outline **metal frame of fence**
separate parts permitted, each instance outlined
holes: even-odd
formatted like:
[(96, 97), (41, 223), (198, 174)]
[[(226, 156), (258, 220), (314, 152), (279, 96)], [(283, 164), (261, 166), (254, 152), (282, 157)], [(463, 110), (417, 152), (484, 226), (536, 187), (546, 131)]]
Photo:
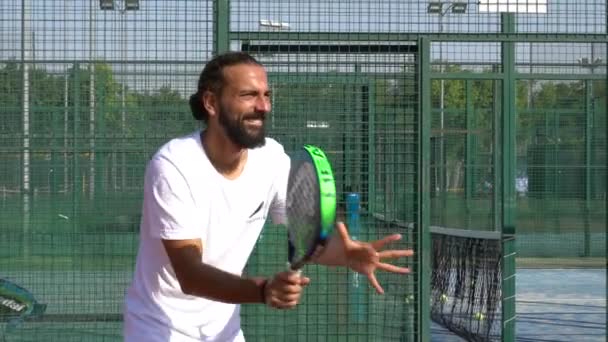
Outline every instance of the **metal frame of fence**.
[[(426, 14), (428, 0), (411, 3), (380, 1), (376, 10), (360, 1), (339, 5), (317, 3), (306, 8), (291, 2), (218, 0), (178, 5), (155, 1), (141, 2), (142, 17), (135, 11), (98, 12), (95, 1), (79, 5), (74, 11), (48, 0), (39, 9), (35, 2), (23, 0), (20, 4), (5, 4), (3, 35), (20, 35), (19, 39), (1, 41), (0, 65), (5, 66), (6, 91), (17, 99), (0, 99), (0, 115), (7, 119), (0, 129), (0, 150), (2, 157), (3, 196), (17, 196), (19, 204), (2, 201), (7, 219), (0, 226), (8, 244), (2, 259), (19, 258), (19, 262), (0, 261), (18, 277), (36, 289), (36, 280), (18, 269), (47, 269), (56, 267), (39, 258), (60, 254), (51, 234), (40, 227), (50, 226), (82, 246), (68, 253), (66, 266), (83, 256), (89, 261), (111, 249), (125, 249), (124, 243), (108, 240), (123, 238), (135, 246), (139, 174), (150, 152), (171, 134), (196, 128), (179, 115), (188, 116), (188, 108), (180, 102), (191, 88), (205, 57), (229, 50), (247, 50), (269, 66), (271, 80), (280, 85), (275, 105), (287, 114), (278, 115), (272, 131), (290, 146), (315, 138), (328, 146), (337, 166), (341, 193), (360, 191), (368, 217), (382, 217), (387, 223), (406, 222), (404, 246), (415, 247), (414, 280), (406, 285), (390, 277), (386, 280), (399, 296), (412, 294), (416, 302), (415, 309), (398, 309), (388, 318), (403, 317), (403, 323), (373, 322), (369, 335), (392, 329), (385, 338), (430, 341), (430, 225), (450, 226), (455, 220), (470, 228), (503, 232), (502, 341), (515, 341), (515, 278), (517, 241), (524, 205), (535, 206), (528, 218), (559, 226), (562, 221), (582, 236), (582, 257), (604, 256), (593, 243), (598, 224), (606, 226), (606, 156), (606, 96), (595, 92), (608, 85), (605, 60), (608, 55), (608, 4), (604, 1), (556, 1), (550, 14), (478, 13), (465, 20)], [(520, 149), (532, 148), (520, 142), (520, 117), (534, 117), (544, 112), (545, 135), (582, 119), (575, 151), (583, 155), (572, 174), (554, 156), (569, 148), (556, 142), (540, 146), (536, 165), (529, 160), (526, 182), (543, 182), (535, 193), (532, 183), (525, 193), (541, 196), (541, 205), (522, 198), (517, 186)], [(42, 56), (35, 55), (34, 39), (26, 33), (44, 31), (43, 14), (56, 6), (82, 22), (82, 27), (55, 28), (65, 34), (81, 29), (89, 33), (89, 44), (63, 45), (63, 53), (50, 42), (37, 48)], [(540, 82), (579, 82), (583, 100), (573, 109), (524, 107), (518, 102), (521, 91), (537, 92)], [(304, 106), (288, 88), (300, 86), (306, 94), (326, 99), (314, 90), (325, 85), (341, 88), (333, 94), (341, 101), (338, 113), (325, 121), (313, 115), (295, 126)], [(58, 76), (52, 88), (64, 89), (62, 103), (37, 105), (36, 100), (52, 89), (37, 89), (34, 82), (45, 77), (37, 68)], [(141, 54), (154, 40), (145, 31), (156, 32), (168, 47), (176, 37), (192, 51)], [(292, 18), (301, 25), (285, 30), (255, 26), (265, 12), (280, 17)], [(272, 317), (246, 307), (245, 320), (251, 322), (252, 339), (266, 337), (260, 326), (271, 323)], [(447, 173), (460, 169), (449, 165), (446, 148), (459, 147), (464, 180), (450, 181)], [(339, 317), (332, 332), (321, 332), (315, 337), (370, 337), (361, 329), (352, 335)], [(111, 253), (111, 261), (101, 268), (126, 270), (129, 253)], [(570, 216), (582, 216), (574, 224), (558, 217), (560, 209), (576, 204), (581, 209)], [(325, 137), (317, 125), (342, 125), (351, 135), (334, 132)], [(590, 59), (576, 62), (571, 58), (577, 48), (591, 49)], [(464, 101), (456, 105), (443, 97), (457, 86)], [(95, 214), (95, 201), (119, 213), (100, 217)], [(259, 253), (252, 269), (265, 271), (269, 258)], [(559, 193), (574, 176), (584, 179), (565, 194)], [(14, 65), (21, 80), (10, 80), (6, 65)], [(341, 275), (318, 273), (329, 282), (343, 282)], [(564, 59), (553, 62), (546, 56), (561, 49)], [(34, 119), (50, 116), (50, 127), (41, 127)], [(129, 43), (115, 44), (122, 34), (134, 36)], [(461, 120), (448, 129), (444, 120), (450, 116)], [(174, 35), (163, 36), (158, 23), (164, 23)], [(363, 29), (346, 29), (348, 22), (358, 20)], [(330, 103), (313, 108), (330, 111), (339, 107)], [(485, 181), (492, 186), (486, 193), (476, 188)], [(164, 92), (151, 88), (151, 84), (168, 84)], [(308, 325), (302, 317), (283, 323)], [(386, 95), (392, 81), (400, 93)], [(488, 101), (477, 105), (483, 87)], [(36, 198), (47, 195), (49, 204), (40, 205)], [(324, 11), (338, 17), (334, 27)], [(385, 103), (401, 98), (403, 103), (390, 107)], [(175, 114), (174, 127), (162, 126)], [(318, 15), (305, 20), (299, 11)], [(482, 3), (465, 1), (470, 9)], [(173, 13), (175, 18), (162, 18), (163, 13)], [(101, 57), (91, 50), (101, 46)], [(186, 15), (191, 10), (203, 19)], [(195, 27), (180, 26), (179, 19)], [(462, 50), (473, 49), (470, 57)], [(162, 108), (150, 114), (151, 107)]]

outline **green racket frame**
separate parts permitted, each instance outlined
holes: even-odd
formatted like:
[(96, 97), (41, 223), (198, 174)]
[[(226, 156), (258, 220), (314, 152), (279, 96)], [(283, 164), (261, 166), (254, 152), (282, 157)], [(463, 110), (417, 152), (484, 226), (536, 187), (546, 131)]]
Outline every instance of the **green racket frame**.
[(319, 183), (320, 205), (320, 222), (321, 226), (320, 237), (323, 241), (330, 235), (334, 227), (336, 216), (336, 209), (337, 205), (336, 200), (336, 186), (332, 170), (331, 165), (325, 153), (317, 146), (306, 144), (304, 148), (310, 156), (313, 162)]

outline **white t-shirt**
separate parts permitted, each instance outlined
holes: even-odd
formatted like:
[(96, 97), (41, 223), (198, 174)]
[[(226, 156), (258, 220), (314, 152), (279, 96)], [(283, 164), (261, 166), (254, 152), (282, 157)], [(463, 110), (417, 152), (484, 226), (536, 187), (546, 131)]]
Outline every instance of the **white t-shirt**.
[(216, 171), (207, 157), (202, 146), (199, 131), (186, 136), (172, 140), (159, 149), (148, 164), (145, 175), (143, 207), (140, 231), (140, 242), (133, 281), (127, 292), (125, 304), (125, 341), (244, 341), (240, 328), (239, 305), (222, 303), (184, 294), (181, 289), (162, 243), (162, 239), (201, 239), (203, 246), (203, 262), (236, 275), (241, 274), (269, 214), (275, 222), (282, 223), (290, 160), (281, 145), (268, 137), (265, 146), (249, 150), (246, 164), (242, 173), (236, 180), (228, 180)]

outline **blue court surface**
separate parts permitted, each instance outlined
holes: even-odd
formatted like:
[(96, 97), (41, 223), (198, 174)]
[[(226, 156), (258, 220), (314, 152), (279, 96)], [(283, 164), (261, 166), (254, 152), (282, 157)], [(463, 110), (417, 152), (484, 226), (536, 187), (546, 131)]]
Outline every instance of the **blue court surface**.
[[(586, 342), (607, 342), (606, 318), (606, 269), (517, 269), (516, 292), (517, 297), (516, 306), (517, 317), (516, 326), (516, 341), (545, 342), (551, 341)], [(463, 340), (433, 323), (431, 326), (432, 342), (454, 342)]]

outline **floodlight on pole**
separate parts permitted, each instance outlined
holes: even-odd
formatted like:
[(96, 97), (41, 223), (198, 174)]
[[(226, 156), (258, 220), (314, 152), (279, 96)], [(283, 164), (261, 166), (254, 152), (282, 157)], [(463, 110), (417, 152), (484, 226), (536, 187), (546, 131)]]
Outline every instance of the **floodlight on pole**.
[[(140, 9), (140, 7), (139, 0), (122, 0), (124, 7), (120, 10), (122, 11), (135, 11)], [(113, 0), (99, 0), (99, 8), (102, 10), (114, 10), (115, 8), (115, 1)]]
[(434, 14), (443, 14), (443, 4), (445, 3), (438, 1), (430, 1), (427, 8), (427, 13)]
[[(121, 37), (121, 42), (122, 46), (119, 50), (121, 54), (121, 58), (124, 62), (126, 59), (126, 49), (129, 31), (125, 28), (125, 15), (127, 11), (136, 11), (140, 9), (139, 0), (118, 0), (123, 5), (117, 10), (120, 14), (120, 31), (124, 33)], [(121, 128), (123, 135), (126, 131), (126, 90), (125, 81), (122, 79), (121, 86)], [(114, 0), (99, 0), (100, 9), (105, 10), (115, 10)], [(120, 168), (122, 172), (122, 188), (126, 188), (126, 157), (124, 153), (122, 155), (122, 167)], [(121, 75), (125, 75), (125, 63), (120, 63)]]
[(100, 0), (99, 2), (99, 6), (101, 10), (114, 10), (114, 0)]
[(266, 19), (260, 19), (259, 22), (259, 26), (263, 28), (273, 29), (278, 30), (287, 30), (290, 28), (290, 24), (285, 22), (276, 22), (272, 20)]
[[(446, 2), (440, 1), (429, 1), (427, 9), (428, 14), (438, 15), (439, 23), (439, 30), (440, 34), (443, 34), (443, 17), (451, 11), (452, 14), (466, 14), (467, 8), (467, 3), (462, 0), (457, 0), (453, 2), (447, 1)], [(445, 114), (444, 110), (445, 104), (445, 88), (443, 77), (440, 81), (440, 139), (439, 154), (441, 160), (444, 160), (445, 151), (444, 144), (444, 118)], [(441, 68), (441, 72), (444, 72), (443, 65), (444, 67), (442, 42), (439, 42), (439, 64)], [(447, 189), (447, 178), (444, 172), (442, 174), (439, 181), (441, 189)], [(447, 5), (446, 9), (443, 5)]]
[(129, 11), (130, 10), (139, 10), (139, 0), (125, 0), (125, 10)]
[(593, 59), (588, 57), (582, 57), (577, 60), (579, 64), (583, 67), (594, 67), (601, 66), (602, 62), (602, 59), (598, 57), (598, 58)]
[[(447, 12), (451, 10), (451, 13), (458, 14), (465, 14), (468, 6), (466, 2), (459, 1), (457, 2), (452, 2), (430, 1), (427, 7), (427, 13), (432, 14), (438, 14), (443, 17)], [(444, 5), (448, 5), (447, 8), (444, 9)]]
[(590, 57), (592, 58), (586, 57), (582, 57), (577, 60), (578, 63), (581, 68), (588, 69), (592, 74), (595, 73), (595, 69), (602, 66), (603, 61), (602, 59), (598, 57), (599, 58)]
[(451, 8), (451, 12), (455, 14), (465, 14), (467, 10), (467, 3), (463, 2), (456, 2), (452, 4)]

